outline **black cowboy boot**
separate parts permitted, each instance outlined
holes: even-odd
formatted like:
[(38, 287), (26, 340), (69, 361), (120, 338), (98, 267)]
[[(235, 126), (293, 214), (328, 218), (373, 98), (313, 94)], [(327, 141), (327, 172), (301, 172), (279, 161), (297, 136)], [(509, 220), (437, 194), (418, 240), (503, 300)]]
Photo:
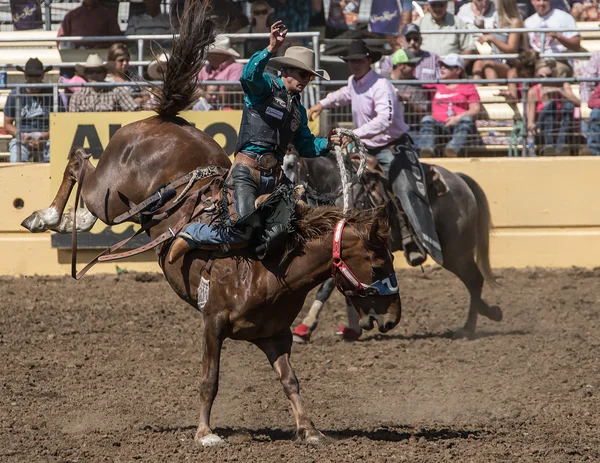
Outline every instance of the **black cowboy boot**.
[(426, 252), (421, 247), (417, 241), (415, 236), (412, 230), (409, 226), (405, 212), (399, 212), (399, 222), (403, 248), (405, 257), (409, 265), (414, 266), (418, 266), (424, 263), (427, 257)]

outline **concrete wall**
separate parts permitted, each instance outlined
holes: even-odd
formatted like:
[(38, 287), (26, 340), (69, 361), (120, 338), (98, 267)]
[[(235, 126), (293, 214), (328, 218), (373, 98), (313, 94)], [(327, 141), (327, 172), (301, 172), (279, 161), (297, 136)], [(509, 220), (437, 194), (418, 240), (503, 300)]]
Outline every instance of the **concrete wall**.
[[(600, 265), (600, 188), (598, 180), (600, 176), (600, 158), (473, 158), (469, 159), (440, 159), (435, 162), (452, 170), (470, 175), (481, 185), (488, 197), (496, 229), (492, 238), (491, 259), (493, 267), (519, 267), (534, 266), (557, 267), (580, 266), (593, 268)], [(0, 164), (0, 184), (3, 192), (0, 209), (0, 275), (65, 275), (70, 273), (70, 251), (51, 249), (50, 233), (32, 234), (20, 228), (20, 222), (34, 210), (47, 207), (54, 195), (51, 185), (50, 166), (37, 164), (21, 165)], [(152, 252), (148, 252), (131, 261), (99, 264), (92, 269), (92, 273), (114, 273), (117, 266), (134, 271), (160, 271)], [(97, 254), (99, 250), (79, 251), (78, 258), (80, 268)], [(404, 259), (396, 259), (400, 266)]]

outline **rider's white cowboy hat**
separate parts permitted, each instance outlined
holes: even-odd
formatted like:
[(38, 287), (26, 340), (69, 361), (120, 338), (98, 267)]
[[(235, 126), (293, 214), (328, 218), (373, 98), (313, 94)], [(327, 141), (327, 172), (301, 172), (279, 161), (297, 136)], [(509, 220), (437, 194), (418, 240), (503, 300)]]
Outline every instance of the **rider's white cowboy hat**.
[(76, 64), (76, 72), (79, 74), (83, 74), (86, 69), (98, 68), (102, 68), (105, 70), (107, 70), (106, 66), (103, 61), (101, 57), (97, 54), (90, 54), (87, 58), (84, 64)]
[(210, 54), (220, 54), (227, 55), (234, 58), (240, 58), (240, 55), (235, 49), (231, 48), (231, 43), (229, 37), (217, 36), (214, 43), (208, 48), (207, 53)]
[(297, 68), (311, 72), (315, 76), (320, 77), (326, 80), (330, 80), (330, 76), (326, 70), (315, 69), (315, 55), (313, 50), (302, 46), (291, 46), (286, 51), (284, 56), (274, 58), (269, 61), (269, 66), (275, 69), (280, 69), (286, 67), (290, 67)]
[(149, 63), (147, 72), (150, 79), (155, 80), (163, 80), (163, 75), (165, 69), (166, 71), (166, 66), (168, 61), (169, 55), (163, 52), (158, 58)]

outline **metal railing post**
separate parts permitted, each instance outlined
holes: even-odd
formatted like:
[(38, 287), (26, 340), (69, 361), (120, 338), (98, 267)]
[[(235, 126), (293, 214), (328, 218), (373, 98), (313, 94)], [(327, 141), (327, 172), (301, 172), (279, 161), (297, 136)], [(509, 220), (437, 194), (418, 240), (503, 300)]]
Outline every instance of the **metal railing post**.
[(543, 54), (545, 51), (545, 42), (546, 34), (547, 33), (543, 32), (541, 34), (540, 54)]
[(51, 0), (44, 0), (44, 19), (45, 25), (44, 23), (44, 28), (47, 32), (51, 30), (51, 8), (50, 6)]
[[(143, 39), (139, 39), (137, 40), (138, 50), (138, 61), (143, 61), (144, 49), (144, 41)], [(143, 76), (143, 65), (139, 64), (141, 65), (138, 65), (138, 75), (141, 79)]]
[(22, 162), (22, 152), (21, 129), (21, 102), (20, 98), (21, 94), (21, 87), (16, 87), (15, 112), (15, 120), (16, 136), (17, 144), (16, 142), (17, 152), (17, 162)]
[(57, 83), (54, 83), (52, 89), (53, 87), (53, 112), (59, 112), (59, 102), (58, 100), (60, 97)]
[(522, 145), (522, 157), (528, 156), (528, 150), (527, 141), (529, 133), (528, 132), (527, 107), (527, 98), (529, 86), (529, 82), (524, 82), (522, 89), (522, 100), (523, 114), (522, 118), (523, 122)]

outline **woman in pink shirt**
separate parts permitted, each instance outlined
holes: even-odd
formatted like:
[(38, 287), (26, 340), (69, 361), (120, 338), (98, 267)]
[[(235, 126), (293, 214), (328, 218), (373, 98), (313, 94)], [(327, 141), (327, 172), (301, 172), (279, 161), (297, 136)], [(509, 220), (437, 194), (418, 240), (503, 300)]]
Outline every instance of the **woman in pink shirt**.
[[(420, 135), (421, 139), (421, 157), (435, 157), (436, 137), (444, 136), (452, 138), (446, 146), (444, 153), (446, 157), (457, 157), (464, 149), (470, 135), (475, 132), (475, 125), (474, 121), (481, 109), (480, 99), (474, 84), (436, 84), (424, 86), (435, 90), (432, 100), (432, 115), (424, 117), (421, 121)], [(457, 54), (450, 54), (439, 59), (440, 73), (441, 80), (456, 80), (464, 77), (464, 60)]]

